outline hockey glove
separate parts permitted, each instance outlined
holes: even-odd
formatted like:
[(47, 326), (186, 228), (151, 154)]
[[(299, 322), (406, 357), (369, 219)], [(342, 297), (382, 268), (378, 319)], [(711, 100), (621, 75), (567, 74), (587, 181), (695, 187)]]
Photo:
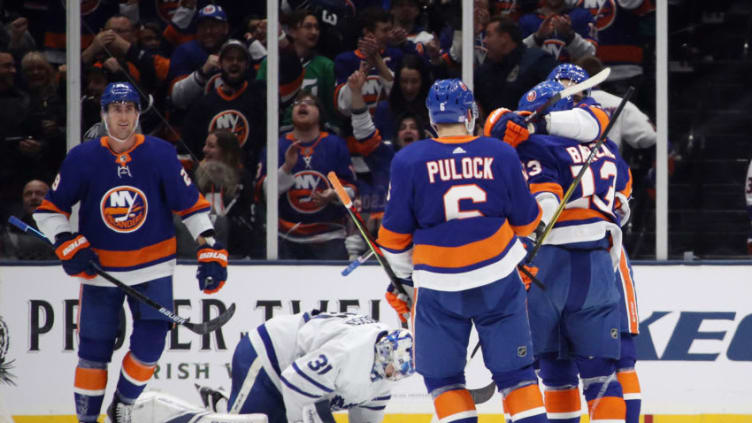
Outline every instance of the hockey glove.
[(386, 300), (397, 313), (399, 318), (403, 323), (407, 323), (407, 318), (409, 317), (412, 300), (411, 296), (412, 286), (412, 281), (405, 280), (401, 280), (405, 289), (408, 294), (407, 296), (398, 292), (391, 283), (387, 287), (385, 295)]
[(200, 246), (197, 250), (197, 258), (198, 262), (197, 277), (199, 284), (199, 288), (208, 294), (214, 293), (219, 291), (225, 283), (227, 276), (227, 269), (228, 251), (218, 242), (207, 238), (207, 243)]
[(92, 250), (88, 241), (83, 235), (76, 233), (64, 232), (56, 236), (54, 245), (56, 254), (61, 261), (64, 270), (69, 276), (80, 277), (86, 279), (94, 279), (97, 275), (90, 261), (99, 264), (97, 254)]
[(539, 268), (536, 266), (520, 264), (518, 267), (520, 275), (526, 291), (529, 291), (533, 278), (537, 275)]

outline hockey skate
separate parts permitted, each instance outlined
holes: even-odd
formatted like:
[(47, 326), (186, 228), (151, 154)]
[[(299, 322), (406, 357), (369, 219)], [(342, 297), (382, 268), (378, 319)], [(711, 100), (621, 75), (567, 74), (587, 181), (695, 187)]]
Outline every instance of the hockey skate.
[(105, 419), (105, 423), (133, 423), (132, 417), (133, 409), (133, 405), (122, 402), (115, 393), (112, 403), (111, 403), (107, 410), (107, 418)]
[(203, 386), (196, 384), (194, 384), (199, 393), (203, 404), (206, 409), (214, 412), (218, 412), (222, 413), (227, 411), (227, 404), (228, 398), (221, 391), (213, 389), (207, 386)]

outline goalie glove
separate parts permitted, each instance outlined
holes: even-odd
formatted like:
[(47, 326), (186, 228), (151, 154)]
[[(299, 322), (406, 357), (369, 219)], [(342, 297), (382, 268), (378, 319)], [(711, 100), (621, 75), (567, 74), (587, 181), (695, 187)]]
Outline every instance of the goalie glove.
[(63, 232), (56, 236), (54, 246), (56, 254), (61, 261), (64, 271), (69, 275), (75, 277), (80, 277), (86, 279), (94, 279), (97, 275), (91, 262), (98, 264), (100, 263), (96, 254), (91, 248), (90, 244), (84, 236), (78, 233)]
[(401, 322), (406, 323), (409, 316), (412, 303), (412, 281), (408, 279), (401, 279), (400, 281), (405, 289), (407, 295), (399, 293), (391, 283), (387, 287), (385, 297), (390, 306), (396, 311)]
[(198, 267), (196, 276), (199, 283), (199, 289), (208, 294), (218, 292), (223, 286), (227, 278), (227, 268), (228, 252), (222, 245), (211, 237), (205, 237), (206, 243), (198, 247), (197, 252)]

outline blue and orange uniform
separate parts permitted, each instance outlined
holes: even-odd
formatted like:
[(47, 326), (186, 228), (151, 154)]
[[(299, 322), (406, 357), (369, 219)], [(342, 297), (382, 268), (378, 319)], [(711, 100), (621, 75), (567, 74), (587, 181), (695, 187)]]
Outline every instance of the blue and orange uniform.
[[(631, 185), (629, 169), (618, 154), (618, 146), (607, 140), (600, 148), (532, 263), (539, 269), (537, 276), (546, 286), (545, 292), (536, 286), (531, 287), (528, 296), (529, 314), (536, 356), (539, 360), (542, 378), (546, 388), (546, 403), (551, 421), (566, 422), (579, 420), (579, 396), (577, 374), (582, 378), (593, 421), (624, 421), (625, 407), (620, 384), (616, 382), (615, 367), (620, 354), (620, 329), (619, 295), (614, 273), (621, 251), (621, 233), (614, 207), (617, 192), (626, 192)], [(575, 140), (547, 135), (533, 135), (516, 148), (525, 167), (531, 192), (539, 199), (553, 197), (559, 202), (587, 159), (594, 144), (582, 144)], [(572, 410), (565, 410), (564, 404), (574, 405)]]
[(465, 384), (464, 372), (469, 335), (473, 324), (478, 331), (485, 364), (490, 371), (513, 421), (526, 423), (547, 421), (542, 399), (532, 367), (532, 344), (525, 303), (525, 290), (516, 267), (525, 257), (527, 251), (518, 237), (531, 234), (540, 222), (541, 210), (527, 188), (518, 157), (513, 148), (493, 138), (471, 136), (476, 113), (472, 94), (460, 80), (438, 80), (429, 90), (427, 105), (431, 119), (440, 134), (447, 125), (465, 124), (468, 135), (439, 137), (410, 143), (396, 154), (391, 165), (391, 187), (378, 242), (398, 277), (412, 277), (415, 287), (411, 313), (416, 371), (422, 375), (441, 422), (477, 423), (477, 412)]
[[(173, 305), (172, 276), (176, 262), (176, 241), (172, 215), (177, 213), (192, 233), (197, 235), (213, 228), (208, 216), (210, 205), (200, 194), (177, 159), (174, 147), (165, 141), (149, 136), (137, 135), (135, 146), (122, 153), (115, 153), (109, 147), (106, 137), (85, 142), (70, 150), (47, 196), (34, 215), (41, 231), (51, 239), (62, 233), (73, 232), (69, 219), (74, 204), (81, 203), (78, 215), (79, 232), (86, 237), (104, 270), (168, 308)], [(107, 381), (107, 364), (111, 359), (119, 327), (124, 292), (98, 276), (92, 279), (82, 280), (77, 327), (79, 334), (79, 362), (76, 372), (74, 386), (79, 422), (95, 422), (99, 414)], [(165, 344), (165, 334), (173, 324), (155, 310), (129, 297), (129, 304), (134, 320), (129, 352), (124, 357), (117, 395), (124, 401), (136, 399), (152, 375)]]

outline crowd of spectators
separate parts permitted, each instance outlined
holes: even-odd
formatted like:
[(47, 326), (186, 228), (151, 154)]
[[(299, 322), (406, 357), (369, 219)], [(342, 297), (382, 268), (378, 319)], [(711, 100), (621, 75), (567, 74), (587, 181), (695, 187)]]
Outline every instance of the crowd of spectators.
[[(325, 175), (334, 170), (354, 196), (372, 231), (377, 230), (386, 200), (390, 161), (395, 152), (408, 143), (432, 135), (425, 106), (426, 92), (435, 79), (461, 76), (461, 6), (465, 0), (280, 0), (279, 64), (279, 116), (266, 116), (267, 43), (265, 1), (177, 0), (168, 1), (106, 0), (82, 3), (82, 111), (83, 141), (107, 135), (100, 121), (99, 98), (108, 82), (129, 81), (141, 92), (142, 108), (139, 130), (173, 142), (187, 170), (212, 205), (216, 229), (233, 258), (265, 258), (266, 119), (279, 118), (279, 215), (280, 257), (284, 259), (352, 259), (365, 252), (366, 247), (348, 224)], [(597, 57), (614, 70), (607, 89), (618, 96), (628, 85), (640, 85), (645, 41), (638, 36), (640, 25), (652, 11), (651, 0), (474, 0), (474, 89), (482, 120), (496, 107), (516, 108), (520, 95), (545, 78), (558, 63)], [(2, 222), (14, 214), (33, 224), (28, 215), (52, 183), (65, 153), (66, 81), (64, 0), (3, 2), (0, 31), (0, 162)], [(48, 259), (52, 257), (42, 244), (25, 241), (21, 232), (4, 226), (0, 240), (0, 257)], [(193, 247), (178, 227), (179, 256), (192, 257)]]

